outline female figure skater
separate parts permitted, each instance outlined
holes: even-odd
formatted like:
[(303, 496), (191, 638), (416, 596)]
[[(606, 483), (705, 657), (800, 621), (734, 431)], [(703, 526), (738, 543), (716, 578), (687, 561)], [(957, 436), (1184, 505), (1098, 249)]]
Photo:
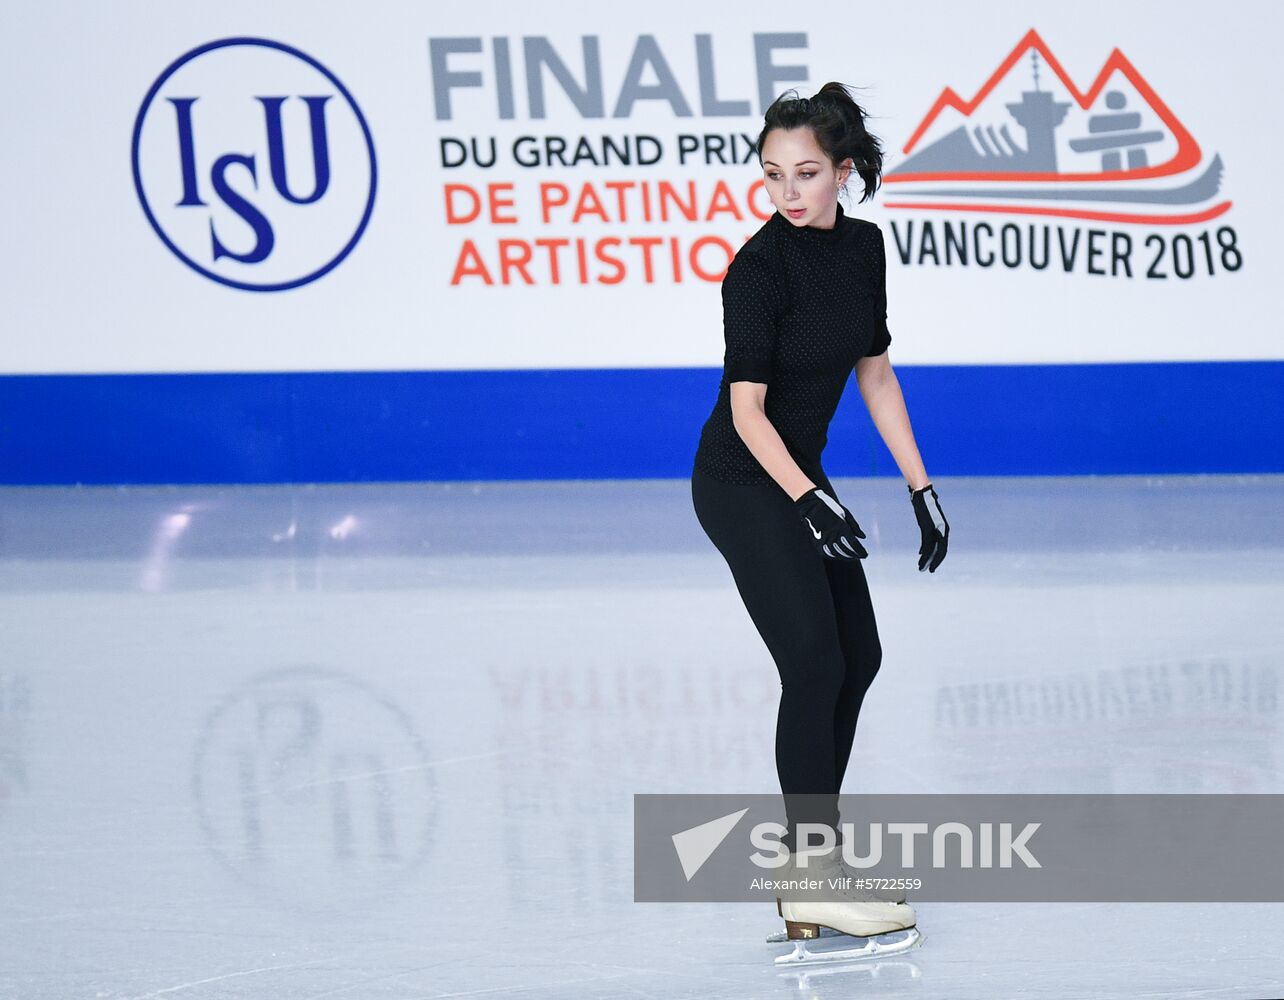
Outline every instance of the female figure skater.
[[(774, 751), (786, 808), (790, 862), (775, 877), (862, 877), (842, 863), (840, 847), (799, 864), (798, 824), (820, 823), (838, 833), (838, 797), (864, 695), (880, 666), (881, 648), (863, 566), (865, 533), (840, 501), (820, 462), (832, 418), (852, 369), (871, 418), (905, 478), (922, 538), (917, 568), (934, 572), (946, 555), (949, 529), (915, 443), (900, 386), (888, 359), (884, 242), (878, 225), (846, 215), (837, 199), (854, 168), (865, 186), (860, 202), (872, 197), (881, 180), (881, 143), (865, 128), (864, 113), (841, 83), (830, 82), (809, 100), (782, 95), (769, 108), (756, 146), (775, 214), (736, 252), (722, 283), (725, 346), (724, 369), (715, 406), (702, 429), (691, 478), (693, 508), (704, 531), (726, 560), (747, 610), (776, 663), (782, 687)], [(863, 937), (914, 926), (915, 917), (902, 892), (834, 891), (824, 902), (778, 901), (790, 940), (818, 936), (821, 927)]]

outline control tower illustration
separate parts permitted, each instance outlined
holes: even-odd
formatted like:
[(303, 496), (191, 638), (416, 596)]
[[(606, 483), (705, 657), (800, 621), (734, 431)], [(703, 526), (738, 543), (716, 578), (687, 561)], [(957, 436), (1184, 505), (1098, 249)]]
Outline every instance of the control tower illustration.
[(1034, 89), (1022, 91), (1022, 101), (1004, 105), (1026, 134), (1024, 149), (1014, 140), (1006, 122), (996, 130), (993, 125), (968, 127), (965, 123), (912, 155), (888, 174), (948, 173), (961, 174), (980, 172), (995, 173), (1057, 172), (1055, 130), (1064, 120), (1072, 103), (1054, 100), (1054, 94), (1039, 89), (1038, 51), (1031, 49)]

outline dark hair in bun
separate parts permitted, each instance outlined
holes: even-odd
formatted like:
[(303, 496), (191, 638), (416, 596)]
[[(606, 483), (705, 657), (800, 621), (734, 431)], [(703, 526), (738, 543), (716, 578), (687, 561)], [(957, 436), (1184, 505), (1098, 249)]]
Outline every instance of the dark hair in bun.
[(866, 114), (840, 82), (827, 82), (811, 99), (798, 97), (795, 88), (780, 95), (766, 111), (763, 128), (757, 140), (756, 149), (761, 165), (763, 145), (769, 133), (778, 128), (787, 130), (805, 126), (812, 129), (818, 144), (836, 168), (848, 157), (852, 158), (855, 170), (865, 183), (861, 202), (871, 199), (880, 185), (883, 159), (882, 147), (877, 137), (868, 131), (865, 125)]

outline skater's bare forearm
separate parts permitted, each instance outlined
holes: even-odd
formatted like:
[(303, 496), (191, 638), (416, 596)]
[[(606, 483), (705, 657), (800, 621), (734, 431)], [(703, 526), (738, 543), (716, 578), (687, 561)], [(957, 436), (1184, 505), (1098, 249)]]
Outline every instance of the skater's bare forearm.
[(886, 352), (875, 357), (862, 358), (855, 368), (859, 388), (872, 420), (905, 479), (914, 490), (920, 489), (929, 482), (914, 436), (900, 385)]
[(786, 447), (778, 432), (765, 413), (766, 384), (740, 381), (731, 384), (731, 407), (733, 424), (738, 434), (760, 465), (792, 499), (796, 500), (817, 485), (802, 471)]

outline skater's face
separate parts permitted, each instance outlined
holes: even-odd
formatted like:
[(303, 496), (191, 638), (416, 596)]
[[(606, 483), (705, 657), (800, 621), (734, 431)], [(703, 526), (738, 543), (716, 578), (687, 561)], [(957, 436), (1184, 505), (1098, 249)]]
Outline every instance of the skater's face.
[(837, 170), (817, 142), (813, 131), (806, 126), (793, 129), (772, 129), (764, 140), (762, 158), (766, 190), (778, 212), (796, 226), (831, 227), (835, 222), (838, 190), (850, 172), (853, 160), (846, 158)]

